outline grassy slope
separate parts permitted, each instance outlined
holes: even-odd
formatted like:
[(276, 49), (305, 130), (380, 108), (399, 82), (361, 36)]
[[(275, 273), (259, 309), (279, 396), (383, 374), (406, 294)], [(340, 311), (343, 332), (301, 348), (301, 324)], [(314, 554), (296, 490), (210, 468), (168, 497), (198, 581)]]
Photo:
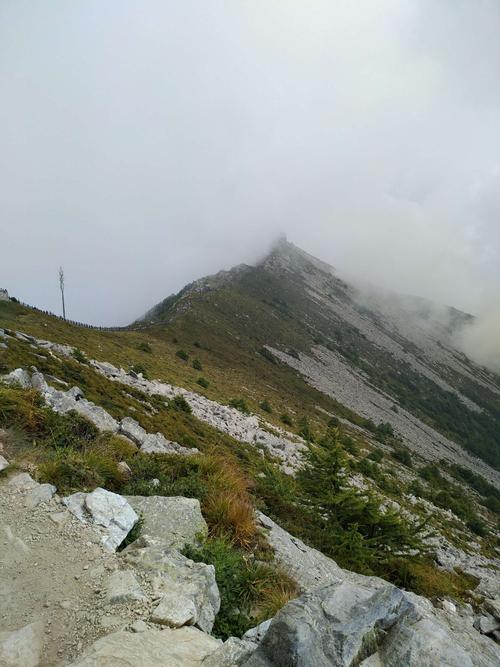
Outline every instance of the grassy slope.
[[(457, 396), (442, 389), (385, 350), (373, 344), (353, 327), (338, 319), (333, 308), (312, 298), (297, 275), (291, 274), (281, 275), (264, 267), (249, 268), (244, 271), (239, 271), (228, 284), (188, 297), (184, 296), (181, 305), (172, 300), (155, 314), (161, 320), (148, 330), (159, 339), (171, 334), (189, 348), (193, 340), (200, 340), (212, 350), (209, 358), (217, 377), (218, 383), (231, 393), (242, 391), (256, 404), (263, 396), (276, 405), (279, 411), (288, 406), (297, 413), (305, 411), (313, 415), (315, 404), (338, 413), (339, 408), (316, 392), (309, 389), (304, 382), (282, 367), (273, 368), (258, 353), (264, 344), (308, 352), (314, 344), (321, 344), (338, 351), (364, 372), (373, 384), (398, 399), (401, 405), (431, 426), (500, 470), (500, 399), (489, 391), (447, 369), (437, 369), (450, 382), (485, 409), (481, 414), (465, 410)], [(342, 283), (333, 277), (325, 277), (322, 289), (324, 294), (349, 299)], [(406, 340), (400, 341), (418, 357), (422, 353)], [(226, 377), (229, 368), (231, 377)]]
[[(127, 367), (138, 363), (145, 366), (150, 376), (200, 391), (195, 379), (201, 374), (190, 366), (195, 356), (203, 366), (202, 374), (211, 382), (204, 394), (225, 403), (233, 396), (243, 396), (253, 410), (258, 411), (258, 402), (266, 397), (274, 409), (273, 414), (262, 413), (267, 418), (278, 422), (281, 411), (310, 416), (316, 434), (324, 432), (327, 418), (316, 406), (347, 416), (355, 422), (359, 418), (310, 387), (288, 367), (273, 363), (258, 353), (262, 345), (271, 341), (305, 350), (312, 341), (307, 327), (299, 328), (286, 307), (279, 317), (269, 316), (269, 306), (248, 292), (257, 287), (251, 285), (237, 292), (223, 288), (214, 294), (200, 296), (193, 309), (170, 323), (151, 326), (145, 331), (100, 332), (76, 327), (12, 303), (0, 303), (0, 326), (21, 331), (80, 348), (90, 357)], [(307, 514), (295, 495), (303, 491), (254, 448), (240, 443), (199, 421), (192, 415), (156, 404), (157, 414), (152, 414), (143, 404), (152, 399), (106, 379), (84, 364), (71, 360), (41, 359), (28, 343), (11, 339), (8, 351), (2, 351), (0, 358), (0, 373), (18, 366), (37, 365), (41, 370), (81, 387), (88, 398), (103, 406), (117, 418), (130, 414), (150, 431), (160, 430), (168, 437), (188, 446), (196, 446), (215, 461), (230, 460), (246, 479), (254, 502), (281, 523), (317, 547), (324, 547), (324, 527), (308, 527)], [(126, 492), (147, 493), (149, 479), (156, 476), (162, 480), (162, 489), (150, 489), (153, 493), (195, 495), (203, 500), (211, 485), (213, 506), (205, 506), (217, 540), (221, 535), (215, 529), (220, 512), (219, 499), (226, 503), (224, 518), (235, 536), (242, 521), (241, 515), (231, 518), (234, 504), (231, 498), (224, 500), (221, 490), (231, 484), (230, 476), (219, 481), (219, 463), (211, 473), (203, 463), (185, 470), (176, 463), (131, 454), (128, 460), (134, 473)], [(97, 483), (113, 487), (117, 483), (113, 475), (107, 483), (107, 467), (101, 465), (102, 470), (93, 471), (96, 452), (54, 451), (44, 455), (46, 478), (69, 490)], [(400, 487), (388, 478), (397, 474), (398, 466), (387, 458), (383, 463), (384, 475), (373, 482), (373, 488), (392, 498), (399, 498)], [(415, 590), (424, 591), (428, 577), (434, 576), (432, 567), (425, 563), (425, 571), (410, 584)], [(353, 463), (370, 452), (373, 446), (358, 434), (356, 438), (360, 456), (353, 457)], [(377, 569), (378, 573), (401, 583), (401, 571), (394, 572)], [(175, 353), (182, 348), (190, 355), (189, 362), (182, 361)], [(140, 351), (137, 346), (145, 341), (151, 346), (152, 353)], [(343, 566), (356, 568), (357, 564), (347, 555)], [(78, 470), (86, 470), (88, 475), (84, 480), (74, 476)], [(33, 455), (31, 441), (25, 444), (28, 458)], [(269, 296), (275, 293), (276, 286), (268, 284)], [(446, 591), (445, 581), (440, 592)]]

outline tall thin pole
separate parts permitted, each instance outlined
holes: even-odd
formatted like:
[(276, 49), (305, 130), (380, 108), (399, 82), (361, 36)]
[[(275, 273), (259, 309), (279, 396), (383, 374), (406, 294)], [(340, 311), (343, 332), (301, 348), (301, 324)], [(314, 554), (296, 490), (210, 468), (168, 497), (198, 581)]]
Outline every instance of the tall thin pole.
[(62, 298), (63, 318), (66, 319), (65, 308), (64, 287), (64, 271), (62, 265), (59, 270), (59, 282)]

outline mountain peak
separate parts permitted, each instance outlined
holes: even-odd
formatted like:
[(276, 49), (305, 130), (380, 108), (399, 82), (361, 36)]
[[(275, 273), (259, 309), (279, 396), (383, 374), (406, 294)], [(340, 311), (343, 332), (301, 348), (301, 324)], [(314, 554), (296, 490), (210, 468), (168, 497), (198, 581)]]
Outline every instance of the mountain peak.
[(314, 271), (318, 271), (329, 276), (336, 275), (336, 270), (332, 266), (325, 262), (308, 253), (288, 240), (286, 235), (282, 234), (272, 246), (269, 253), (259, 265), (269, 269), (279, 269), (310, 274)]

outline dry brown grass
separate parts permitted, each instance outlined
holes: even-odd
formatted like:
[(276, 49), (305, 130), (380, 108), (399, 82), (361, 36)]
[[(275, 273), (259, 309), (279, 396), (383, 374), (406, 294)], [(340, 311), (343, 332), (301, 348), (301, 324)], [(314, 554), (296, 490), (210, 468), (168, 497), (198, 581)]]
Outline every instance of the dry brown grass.
[(237, 545), (244, 548), (249, 548), (254, 541), (257, 533), (255, 522), (254, 511), (249, 491), (250, 483), (234, 460), (216, 453), (205, 454), (202, 460), (204, 471), (207, 476), (207, 483), (208, 491), (203, 501), (202, 509), (212, 536), (221, 537), (228, 536)]
[(295, 582), (285, 573), (278, 570), (277, 575), (277, 579), (271, 584), (262, 589), (258, 608), (255, 615), (255, 622), (258, 624), (276, 615), (280, 609), (293, 599), (297, 598), (299, 594), (299, 590)]

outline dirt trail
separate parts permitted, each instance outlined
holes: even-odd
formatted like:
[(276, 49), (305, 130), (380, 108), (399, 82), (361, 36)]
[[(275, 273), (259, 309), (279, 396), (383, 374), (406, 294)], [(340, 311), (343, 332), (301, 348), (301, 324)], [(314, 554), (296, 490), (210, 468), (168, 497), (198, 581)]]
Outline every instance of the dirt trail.
[(65, 509), (57, 496), (33, 508), (29, 506), (33, 498), (43, 488), (24, 474), (0, 480), (0, 631), (16, 630), (30, 623), (41, 621), (43, 625), (43, 643), (41, 667), (51, 667), (68, 664), (89, 644), (99, 637), (145, 616), (147, 611), (137, 601), (132, 608), (124, 604), (110, 606), (106, 603), (104, 591), (109, 574), (118, 568), (118, 557), (113, 553), (106, 552), (100, 543), (100, 537), (94, 528), (82, 524)]

